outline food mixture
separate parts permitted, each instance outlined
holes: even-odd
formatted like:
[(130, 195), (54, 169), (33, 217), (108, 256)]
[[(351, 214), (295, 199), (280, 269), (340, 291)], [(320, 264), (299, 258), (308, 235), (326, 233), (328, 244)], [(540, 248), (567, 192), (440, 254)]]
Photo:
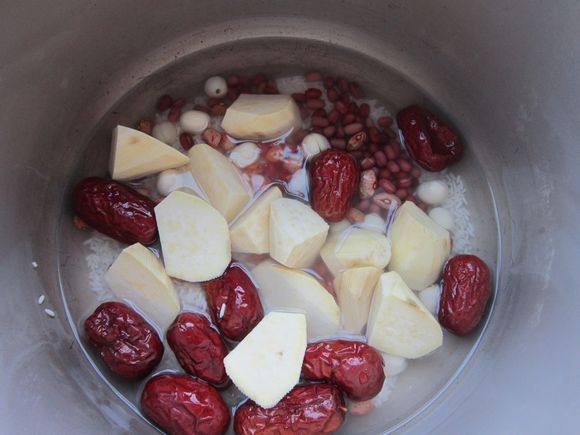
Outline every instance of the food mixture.
[[(339, 429), (349, 414), (352, 418), (374, 412), (385, 386), (414, 359), (427, 358), (443, 344), (443, 329), (460, 336), (471, 334), (482, 320), (491, 295), (491, 272), (485, 262), (469, 252), (470, 227), (449, 197), (464, 187), (448, 169), (462, 158), (463, 144), (455, 128), (427, 109), (416, 105), (402, 108), (394, 119), (370, 100), (356, 82), (311, 71), (302, 77), (273, 80), (264, 75), (212, 77), (205, 82), (205, 95), (188, 102), (165, 94), (158, 99), (155, 116), (140, 120), (133, 126), (120, 125), (113, 129), (109, 178), (90, 177), (80, 181), (73, 191), (74, 225), (80, 230), (94, 229), (102, 235), (88, 239), (95, 251), (90, 259), (92, 288), (106, 285), (108, 298), (84, 322), (84, 337), (113, 376), (144, 385), (140, 399), (141, 412), (156, 426), (170, 434), (223, 434), (232, 427), (236, 434), (330, 433)], [(174, 353), (181, 372), (159, 369), (165, 351)], [(114, 259), (100, 254), (99, 247), (110, 243), (118, 244)], [(240, 391), (236, 403), (225, 403), (230, 391)]]

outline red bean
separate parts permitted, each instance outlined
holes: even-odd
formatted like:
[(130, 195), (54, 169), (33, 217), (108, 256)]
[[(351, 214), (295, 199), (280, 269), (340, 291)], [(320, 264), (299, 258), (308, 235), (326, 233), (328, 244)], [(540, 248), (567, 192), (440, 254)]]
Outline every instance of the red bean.
[(368, 147), (370, 152), (373, 153), (379, 151), (379, 146), (377, 144), (371, 143)]
[(332, 102), (336, 102), (338, 100), (339, 96), (338, 92), (333, 88), (332, 88), (328, 90), (327, 95), (328, 100)]
[(179, 119), (181, 115), (181, 110), (185, 103), (185, 101), (183, 100), (177, 100), (173, 105), (169, 111), (168, 116), (168, 121), (171, 122), (177, 122)]
[(336, 110), (332, 110), (328, 116), (328, 118), (331, 123), (335, 123), (340, 117), (340, 113)]
[(308, 109), (306, 107), (302, 106), (300, 106), (300, 114), (302, 119), (307, 119), (309, 116), (310, 115)]
[(398, 164), (397, 163), (393, 161), (389, 161), (387, 165), (387, 169), (393, 173), (397, 173), (400, 172), (400, 168)]
[(377, 166), (381, 167), (385, 167), (387, 165), (388, 161), (386, 155), (381, 151), (376, 151), (373, 155), (375, 159)]
[(363, 117), (364, 118), (368, 117), (370, 113), (370, 106), (366, 103), (364, 103), (360, 105), (359, 110), (359, 115)]
[(251, 80), (254, 85), (256, 85), (256, 86), (261, 84), (267, 82), (267, 77), (263, 74), (260, 73), (253, 76)]
[(374, 121), (373, 122), (372, 118), (368, 117), (365, 122), (368, 129), (369, 128), (376, 128)]
[(339, 78), (338, 81), (338, 85), (340, 90), (345, 93), (348, 92), (349, 92), (349, 85), (348, 81), (344, 78)]
[(325, 102), (319, 99), (308, 99), (306, 103), (306, 106), (310, 109), (314, 109), (312, 110), (323, 108), (325, 107)]
[(318, 99), (322, 96), (322, 92), (320, 89), (314, 88), (310, 88), (306, 90), (305, 94), (307, 99)]
[(151, 135), (154, 126), (154, 122), (150, 119), (143, 119), (139, 121), (137, 129), (146, 134)]
[(376, 143), (377, 145), (380, 141), (380, 138), (378, 130), (375, 128), (373, 127), (368, 129), (370, 130), (368, 131), (369, 135), (369, 139), (370, 139), (372, 143)]
[(384, 128), (390, 127), (393, 123), (393, 118), (388, 116), (383, 116), (379, 118), (378, 121), (379, 126), (380, 126)]
[(411, 187), (413, 183), (413, 179), (411, 177), (408, 176), (398, 179), (397, 184), (398, 187), (401, 188), (407, 188)]
[(397, 179), (398, 180), (404, 178), (408, 176), (408, 173), (407, 173), (400, 171), (400, 172), (393, 174)]
[(339, 138), (334, 138), (330, 140), (330, 143), (333, 148), (344, 149), (346, 148), (346, 143), (345, 139)]
[(362, 169), (369, 169), (375, 166), (375, 160), (371, 157), (366, 157), (361, 161), (360, 165)]
[(317, 127), (327, 127), (329, 124), (329, 122), (327, 118), (318, 116), (314, 116), (311, 118), (311, 122), (312, 126)]
[(342, 121), (343, 125), (347, 125), (352, 123), (356, 120), (356, 116), (352, 114), (348, 113), (342, 117)]
[(399, 143), (395, 142), (391, 142), (390, 145), (392, 145), (393, 149), (394, 149), (395, 155), (396, 158), (400, 156), (401, 152), (401, 148)]
[(326, 89), (330, 89), (334, 87), (334, 83), (335, 83), (333, 78), (331, 77), (325, 77), (324, 80), (323, 84)]
[(348, 106), (348, 112), (353, 114), (358, 115), (358, 113), (359, 109), (357, 104), (353, 102), (351, 102)]
[(312, 127), (312, 131), (316, 133), (323, 134), (323, 129), (322, 127), (318, 127), (314, 126), (316, 127)]
[(316, 110), (312, 113), (312, 116), (324, 117), (325, 118), (327, 117), (327, 113), (326, 110), (321, 108)]
[(364, 93), (361, 88), (359, 84), (355, 82), (350, 82), (349, 84), (349, 88), (350, 92), (353, 96), (355, 99), (359, 99), (364, 98)]
[(193, 138), (190, 134), (183, 132), (185, 133), (181, 133), (179, 137), (179, 141), (184, 150), (188, 150), (192, 148), (194, 144), (194, 142)]
[(365, 199), (361, 201), (360, 201), (358, 205), (355, 207), (362, 211), (364, 212), (367, 211), (371, 203), (370, 199)]
[(391, 174), (389, 170), (385, 168), (383, 170), (382, 168), (379, 174), (380, 179), (381, 178), (385, 178), (386, 179), (390, 178)]
[(164, 111), (170, 108), (173, 104), (173, 100), (171, 96), (166, 94), (160, 97), (157, 103), (157, 109), (160, 111)]
[(328, 138), (333, 137), (336, 131), (336, 127), (332, 125), (331, 125), (324, 128), (323, 133), (323, 135), (327, 137)]
[(386, 145), (384, 150), (386, 155), (389, 160), (395, 160), (396, 158), (396, 153), (394, 148), (392, 144)]
[(293, 92), (292, 97), (297, 103), (305, 103), (306, 101), (306, 95), (302, 93), (294, 93)]
[(228, 76), (227, 81), (228, 86), (233, 87), (238, 86), (240, 83), (240, 77), (237, 75), (233, 74)]
[(407, 197), (409, 193), (407, 189), (403, 188), (399, 188), (394, 194), (402, 200), (403, 200)]
[(305, 78), (307, 82), (312, 82), (321, 81), (322, 79), (323, 78), (321, 73), (317, 71), (312, 71), (305, 74)]
[(336, 136), (339, 138), (343, 138), (345, 137), (345, 133), (343, 128), (340, 124), (338, 127), (337, 125), (337, 131)]
[(409, 161), (403, 158), (401, 158), (397, 160), (397, 162), (402, 172), (407, 172), (407, 173), (411, 171), (413, 167)]
[(355, 134), (359, 132), (363, 129), (363, 125), (359, 123), (352, 123), (345, 125), (344, 130), (346, 135), (350, 136)]
[(340, 114), (344, 115), (348, 113), (348, 105), (341, 101), (337, 101), (334, 106), (334, 107)]
[(411, 171), (411, 175), (415, 178), (420, 178), (421, 174), (421, 170), (418, 168), (414, 167)]
[(395, 193), (397, 189), (395, 185), (390, 181), (386, 179), (383, 178), (378, 181), (378, 185), (388, 193)]

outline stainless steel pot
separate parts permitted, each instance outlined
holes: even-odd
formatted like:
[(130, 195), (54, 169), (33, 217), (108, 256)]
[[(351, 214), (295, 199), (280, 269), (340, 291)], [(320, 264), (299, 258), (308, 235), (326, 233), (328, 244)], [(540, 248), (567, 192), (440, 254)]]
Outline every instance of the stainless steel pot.
[[(500, 1), (278, 1), (208, 1), (122, 2), (106, 0), (94, 3), (57, 0), (49, 3), (25, 0), (0, 6), (0, 87), (2, 98), (0, 126), (3, 198), (1, 243), (5, 250), (1, 263), (0, 348), (0, 427), (4, 433), (152, 433), (156, 432), (110, 389), (86, 358), (67, 319), (67, 310), (76, 307), (74, 276), (62, 272), (80, 261), (67, 251), (68, 233), (60, 227), (67, 206), (65, 193), (68, 183), (82, 172), (96, 171), (106, 158), (104, 132), (125, 115), (142, 113), (161, 90), (181, 90), (208, 73), (269, 65), (278, 70), (304, 64), (359, 77), (395, 106), (416, 99), (432, 101), (460, 127), (471, 153), (462, 170), (490, 183), (474, 194), (487, 253), (498, 260), (495, 308), (483, 336), (444, 385), (424, 385), (416, 394), (431, 393), (420, 407), (402, 408), (399, 416), (386, 422), (386, 415), (375, 412), (348, 433), (376, 433), (392, 430), (411, 433), (561, 433), (574, 432), (580, 420), (578, 332), (580, 328), (580, 299), (576, 272), (579, 255), (578, 219), (580, 110), (580, 3), (563, 0), (550, 2)], [(41, 293), (49, 297), (42, 307), (35, 302)], [(51, 320), (43, 311), (48, 306), (58, 315)], [(498, 214), (488, 206), (494, 199)]]

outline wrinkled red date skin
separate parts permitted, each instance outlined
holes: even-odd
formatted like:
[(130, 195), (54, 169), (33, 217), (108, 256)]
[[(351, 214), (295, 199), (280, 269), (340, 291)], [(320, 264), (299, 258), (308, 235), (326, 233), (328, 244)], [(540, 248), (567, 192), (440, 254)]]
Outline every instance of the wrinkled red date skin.
[(208, 319), (201, 314), (188, 312), (179, 315), (168, 329), (166, 335), (169, 344), (183, 369), (188, 373), (198, 377), (219, 388), (226, 387), (230, 380), (226, 373), (223, 360), (228, 353), (227, 348), (221, 336), (211, 325)]
[(157, 225), (154, 210), (155, 203), (131, 188), (117, 182), (96, 177), (89, 177), (78, 183), (73, 192), (73, 204), (76, 214), (85, 222), (96, 230), (114, 239), (127, 244), (133, 244), (137, 242), (148, 246), (157, 240)]
[(421, 107), (414, 105), (406, 108), (399, 112), (397, 116), (397, 123), (402, 132), (408, 149), (410, 153), (420, 166), (429, 171), (436, 172), (443, 170), (447, 166), (460, 160), (462, 153), (463, 147), (458, 135), (450, 126), (429, 111)]
[(473, 255), (458, 255), (447, 262), (443, 274), (443, 283), (438, 316), (440, 324), (457, 335), (467, 335), (477, 326), (481, 319), (491, 295), (491, 276), (489, 268), (481, 259)]
[(85, 320), (84, 327), (88, 340), (99, 352), (100, 356), (111, 371), (124, 379), (139, 379), (149, 374), (161, 360), (164, 352), (163, 344), (154, 328), (141, 316), (127, 305), (117, 302), (107, 302), (102, 304)]
[(234, 429), (237, 435), (286, 435), (297, 434), (302, 435), (331, 433), (337, 430), (343, 423), (346, 410), (344, 399), (339, 389), (329, 384), (313, 384), (304, 386), (297, 386), (291, 391), (273, 408), (265, 409), (250, 401), (246, 402), (237, 409), (234, 419)]
[(226, 432), (231, 418), (229, 409), (217, 390), (204, 382), (186, 375), (174, 374), (161, 374), (150, 379), (147, 383), (141, 397), (141, 408), (145, 416), (156, 424), (164, 431), (171, 435), (220, 435)]
[(307, 346), (302, 368), (302, 375), (304, 379), (312, 381), (327, 381), (335, 384), (350, 398), (357, 401), (365, 401), (371, 399), (381, 391), (385, 378), (382, 356), (372, 347), (362, 342), (342, 340), (331, 340), (312, 343)]
[(337, 150), (328, 150), (319, 154), (309, 166), (312, 197), (312, 207), (324, 219), (331, 222), (337, 222), (345, 218), (346, 214), (351, 207), (351, 203), (357, 189), (360, 174), (357, 162), (349, 153)]
[(208, 306), (213, 321), (225, 337), (235, 341), (241, 341), (264, 316), (263, 308), (255, 285), (240, 265), (231, 264), (222, 276), (204, 284)]

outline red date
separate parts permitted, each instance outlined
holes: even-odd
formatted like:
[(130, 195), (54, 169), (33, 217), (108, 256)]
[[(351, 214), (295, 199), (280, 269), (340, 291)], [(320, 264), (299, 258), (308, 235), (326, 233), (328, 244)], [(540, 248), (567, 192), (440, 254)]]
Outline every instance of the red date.
[(470, 333), (480, 322), (491, 294), (491, 276), (489, 268), (481, 259), (473, 255), (458, 255), (447, 262), (443, 274), (443, 283), (438, 316), (440, 324), (457, 335), (465, 335)]
[(429, 171), (437, 172), (458, 161), (461, 157), (463, 147), (458, 135), (450, 126), (428, 110), (418, 106), (414, 105), (406, 108), (399, 112), (397, 116), (398, 125), (401, 130), (410, 153), (420, 166)]
[(141, 408), (145, 416), (155, 423), (164, 431), (171, 435), (220, 435), (226, 432), (231, 418), (229, 409), (217, 390), (211, 386), (187, 375), (175, 374), (161, 374), (150, 379), (147, 383), (141, 397)]
[(131, 188), (117, 182), (95, 177), (83, 179), (75, 188), (73, 194), (73, 203), (76, 214), (86, 223), (98, 231), (123, 243), (132, 244), (138, 242), (144, 245), (149, 245), (157, 241), (157, 225), (154, 213), (155, 203)]
[(327, 150), (317, 156), (310, 166), (310, 173), (312, 197), (312, 206), (315, 211), (325, 219), (331, 222), (336, 222), (344, 219), (348, 211), (351, 207), (352, 198), (356, 192), (359, 179), (359, 169), (356, 160), (347, 152), (336, 150)]
[(229, 383), (229, 378), (226, 373), (223, 360), (228, 353), (225, 343), (217, 331), (213, 329), (208, 319), (201, 314), (188, 312), (179, 315), (168, 329), (166, 334), (168, 343), (175, 354), (180, 364), (187, 373), (198, 377), (217, 387), (226, 387)]
[(237, 435), (288, 435), (295, 434), (302, 435), (331, 433), (337, 430), (343, 423), (346, 410), (345, 403), (341, 392), (336, 387), (326, 384), (314, 384), (303, 386), (297, 386), (291, 391), (273, 408), (265, 409), (250, 401), (246, 402), (237, 409), (234, 419), (234, 429)]
[(124, 379), (139, 379), (149, 374), (161, 360), (164, 352), (163, 345), (156, 331), (145, 319), (127, 305), (117, 302), (107, 302), (100, 305), (85, 321), (84, 325), (85, 333), (91, 345), (97, 349), (101, 358), (111, 371)]
[(342, 340), (333, 340), (312, 343), (307, 346), (302, 368), (302, 375), (304, 379), (311, 381), (327, 381), (335, 384), (350, 398), (357, 401), (365, 401), (371, 399), (381, 391), (385, 378), (382, 356), (372, 347), (362, 342)]
[(263, 308), (258, 293), (254, 284), (241, 266), (232, 263), (222, 276), (204, 284), (208, 306), (213, 321), (225, 337), (237, 341), (242, 340), (264, 316)]

